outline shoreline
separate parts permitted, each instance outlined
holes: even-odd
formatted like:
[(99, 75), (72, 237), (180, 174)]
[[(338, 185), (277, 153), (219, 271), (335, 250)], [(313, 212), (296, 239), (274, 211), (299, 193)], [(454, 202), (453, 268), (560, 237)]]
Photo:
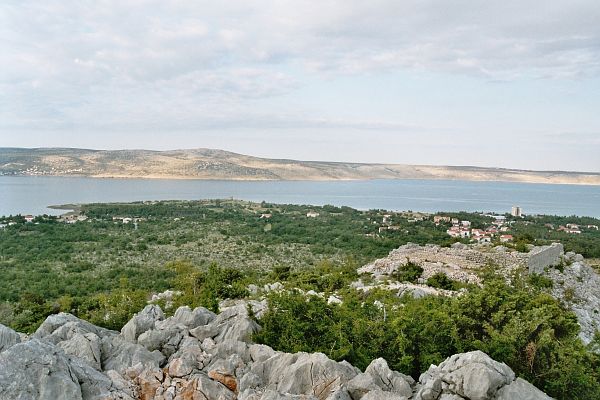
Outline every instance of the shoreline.
[(296, 179), (276, 179), (262, 178), (240, 177), (231, 178), (223, 177), (200, 177), (177, 175), (49, 175), (42, 175), (20, 174), (18, 175), (0, 175), (0, 177), (19, 178), (25, 177), (40, 178), (77, 178), (100, 179), (131, 180), (169, 180), (192, 181), (219, 181), (242, 182), (345, 182), (375, 181), (377, 180), (386, 181), (452, 181), (475, 182), (504, 183), (512, 183), (554, 185), (587, 186), (600, 186), (600, 176), (592, 182), (585, 182), (566, 180), (522, 179), (486, 179), (462, 177), (450, 177), (446, 176), (434, 177), (404, 177), (400, 178), (386, 177), (368, 177), (346, 178), (307, 177)]

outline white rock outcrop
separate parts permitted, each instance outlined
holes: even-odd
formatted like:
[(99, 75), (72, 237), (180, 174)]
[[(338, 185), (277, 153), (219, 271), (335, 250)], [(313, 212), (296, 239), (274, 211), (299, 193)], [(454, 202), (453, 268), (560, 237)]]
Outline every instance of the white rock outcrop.
[[(549, 398), (524, 380), (515, 379), (514, 373), (506, 365), (496, 362), (480, 351), (452, 356), (438, 366), (432, 366), (416, 383), (411, 377), (392, 370), (384, 359), (376, 359), (362, 372), (345, 361), (337, 362), (320, 353), (285, 353), (276, 351), (267, 346), (251, 343), (252, 334), (261, 328), (249, 315), (247, 304), (235, 303), (218, 315), (201, 308), (193, 310), (183, 306), (171, 317), (166, 319), (158, 307), (147, 308), (135, 316), (121, 333), (99, 328), (68, 314), (51, 315), (30, 340), (19, 342), (15, 332), (0, 326), (0, 339), (3, 347), (0, 353), (0, 400), (16, 399), (23, 400), (43, 399), (122, 400), (144, 399), (171, 400), (201, 399), (206, 400), (236, 400), (305, 399), (327, 400), (432, 399), (513, 399), (544, 400)], [(263, 303), (255, 302), (249, 305), (259, 312)]]

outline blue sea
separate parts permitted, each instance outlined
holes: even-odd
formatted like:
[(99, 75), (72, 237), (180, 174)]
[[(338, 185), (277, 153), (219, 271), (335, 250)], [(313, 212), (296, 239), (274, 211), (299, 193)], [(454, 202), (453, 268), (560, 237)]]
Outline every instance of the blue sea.
[(311, 181), (269, 181), (249, 182), (206, 180), (118, 179), (66, 177), (5, 177), (0, 177), (0, 215), (21, 214), (59, 214), (65, 211), (49, 209), (48, 205), (103, 202), (125, 202), (147, 200), (188, 200), (226, 198), (283, 203), (348, 206), (360, 209), (384, 209), (398, 211), (406, 210), (430, 212), (445, 211), (476, 211), (506, 213), (515, 205), (521, 206), (525, 214), (574, 215), (600, 217), (600, 186), (559, 185), (495, 182), (478, 182), (450, 180), (388, 180), (315, 182)]

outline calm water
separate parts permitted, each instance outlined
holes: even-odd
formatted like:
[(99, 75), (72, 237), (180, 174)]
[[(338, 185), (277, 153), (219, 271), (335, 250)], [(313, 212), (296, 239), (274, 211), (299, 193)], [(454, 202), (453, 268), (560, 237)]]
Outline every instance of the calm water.
[(280, 181), (250, 182), (183, 180), (104, 179), (55, 177), (0, 177), (0, 215), (20, 214), (59, 214), (64, 211), (47, 209), (48, 205), (71, 203), (112, 202), (147, 200), (229, 198), (280, 203), (345, 205), (360, 209), (378, 208), (391, 210), (438, 211), (476, 211), (509, 212), (512, 205), (520, 205), (527, 214), (539, 213), (561, 215), (580, 215), (600, 217), (600, 186), (553, 185), (489, 182), (410, 180), (390, 180), (331, 182), (284, 182)]

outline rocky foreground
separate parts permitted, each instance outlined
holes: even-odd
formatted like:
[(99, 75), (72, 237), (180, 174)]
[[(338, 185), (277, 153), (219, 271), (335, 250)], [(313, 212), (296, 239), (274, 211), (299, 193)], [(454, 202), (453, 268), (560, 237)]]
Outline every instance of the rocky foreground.
[[(247, 302), (224, 309), (218, 316), (203, 308), (180, 307), (173, 317), (166, 318), (159, 306), (149, 305), (126, 324), (120, 333), (98, 327), (65, 313), (50, 316), (30, 338), (0, 325), (0, 400), (56, 399), (84, 399), (88, 400), (131, 399), (191, 400), (278, 399), (360, 400), (393, 399), (445, 400), (462, 399), (542, 400), (550, 398), (527, 382), (517, 377), (507, 365), (495, 361), (480, 351), (454, 355), (437, 366), (431, 366), (416, 382), (410, 377), (391, 370), (384, 359), (374, 360), (363, 373), (345, 361), (336, 362), (319, 353), (301, 353), (293, 354), (278, 352), (265, 345), (253, 344), (250, 336), (261, 328), (248, 314)], [(250, 302), (254, 313), (259, 315), (265, 308), (265, 303)]]

